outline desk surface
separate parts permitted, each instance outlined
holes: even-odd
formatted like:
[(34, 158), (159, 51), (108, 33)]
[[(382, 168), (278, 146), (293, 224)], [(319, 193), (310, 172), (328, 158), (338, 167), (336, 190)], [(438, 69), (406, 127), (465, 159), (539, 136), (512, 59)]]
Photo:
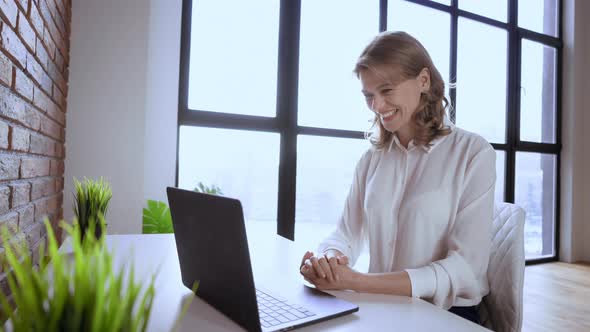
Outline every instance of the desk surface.
[[(330, 291), (331, 294), (356, 304), (360, 307), (359, 312), (302, 328), (301, 331), (372, 331), (392, 330), (407, 331), (488, 331), (483, 328), (419, 299), (386, 295), (364, 294), (347, 291)], [(172, 234), (159, 234), (157, 235), (109, 235), (106, 240), (107, 246), (114, 250), (114, 266), (121, 266), (132, 259), (137, 274), (147, 280), (153, 272), (160, 270), (156, 280), (156, 294), (149, 324), (148, 331), (170, 331), (181, 309), (183, 303), (192, 296), (191, 291), (182, 285), (175, 242)], [(300, 284), (303, 282), (298, 273), (298, 263), (305, 250), (313, 249), (317, 243), (296, 239), (295, 243), (274, 234), (274, 225), (255, 224), (247, 226), (251, 258), (255, 280), (268, 289), (280, 290), (287, 280)], [(242, 331), (241, 327), (234, 323), (203, 301), (195, 297), (177, 331)]]

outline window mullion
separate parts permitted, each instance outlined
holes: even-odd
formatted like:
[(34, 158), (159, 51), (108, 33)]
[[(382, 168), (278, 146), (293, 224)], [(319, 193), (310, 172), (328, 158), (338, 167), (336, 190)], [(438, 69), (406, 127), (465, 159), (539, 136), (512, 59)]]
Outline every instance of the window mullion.
[(379, 31), (382, 32), (387, 30), (387, 16), (388, 4), (388, 0), (379, 0)]
[(457, 69), (458, 47), (458, 0), (452, 0), (451, 4), (450, 33), (450, 55), (449, 78), (449, 94), (451, 106), (449, 114), (450, 119), (452, 123), (456, 124), (456, 88), (450, 86), (452, 84), (456, 83), (457, 79)]
[(508, 74), (507, 97), (507, 126), (506, 141), (508, 146), (508, 150), (506, 154), (505, 193), (505, 200), (514, 204), (515, 196), (515, 178), (516, 156), (516, 146), (519, 139), (519, 111), (520, 72), (520, 40), (517, 25), (518, 13), (517, 0), (509, 0), (508, 5)]
[(277, 90), (277, 116), (281, 134), (278, 188), (277, 223), (277, 234), (294, 241), (296, 191), (297, 137), (297, 116), (299, 53), (300, 27), (301, 0), (281, 0), (280, 9)]

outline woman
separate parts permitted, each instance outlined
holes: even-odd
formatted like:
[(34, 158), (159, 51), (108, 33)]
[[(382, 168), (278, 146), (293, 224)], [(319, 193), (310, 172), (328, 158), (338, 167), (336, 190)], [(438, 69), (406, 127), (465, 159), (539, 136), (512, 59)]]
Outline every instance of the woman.
[[(310, 252), (305, 253), (300, 269), (302, 275), (319, 289), (349, 289), (361, 292), (390, 294), (419, 297), (477, 323), (479, 322), (476, 307), (489, 290), (486, 274), (490, 250), (495, 181), (495, 153), (491, 145), (482, 137), (453, 126), (444, 116), (448, 103), (444, 95), (444, 82), (426, 50), (416, 39), (404, 32), (383, 32), (365, 48), (357, 62), (354, 70), (361, 82), (368, 107), (375, 113), (374, 126), (377, 131), (370, 136), (372, 146), (361, 158), (356, 167), (353, 182), (337, 229), (321, 243), (317, 256)], [(369, 246), (370, 258), (369, 273), (361, 273), (352, 269), (365, 243)]]

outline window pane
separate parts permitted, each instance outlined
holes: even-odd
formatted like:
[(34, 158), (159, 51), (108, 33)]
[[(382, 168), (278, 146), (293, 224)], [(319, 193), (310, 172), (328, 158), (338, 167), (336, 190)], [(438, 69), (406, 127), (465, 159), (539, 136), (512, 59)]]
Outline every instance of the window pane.
[(518, 23), (520, 27), (541, 33), (557, 37), (558, 33), (558, 19), (559, 15), (558, 10), (558, 0), (518, 0)]
[(352, 183), (355, 167), (361, 156), (371, 145), (367, 140), (299, 135), (298, 142), (296, 204), (296, 227), (300, 230), (305, 229), (303, 223), (321, 224), (326, 224), (330, 231), (338, 221), (343, 209), (345, 201)]
[(554, 48), (545, 46), (538, 43), (523, 39), (522, 44), (521, 96), (520, 140), (527, 141), (549, 143), (555, 143), (555, 122), (556, 104), (555, 100), (556, 82), (556, 52)]
[[(449, 83), (450, 41), (450, 15), (444, 12), (401, 0), (389, 1), (388, 8), (388, 30), (401, 30), (407, 32), (420, 41), (429, 53), (436, 67), (445, 81), (445, 83)], [(428, 17), (428, 20), (422, 20), (418, 18)], [(446, 86), (448, 92), (448, 84)]]
[(456, 121), (458, 126), (479, 134), (491, 142), (498, 143), (505, 143), (506, 111), (507, 59), (507, 34), (504, 30), (463, 18), (459, 18), (458, 35), (458, 43)]
[(496, 150), (496, 174), (495, 197), (495, 202), (504, 202), (505, 180), (505, 157), (506, 153), (503, 151)]
[(492, 0), (494, 1), (486, 0), (459, 0), (459, 8), (470, 12), (500, 21), (505, 22), (507, 21), (507, 13), (508, 11), (507, 0)]
[(181, 126), (179, 142), (179, 177), (178, 181), (181, 188), (192, 190), (201, 182), (208, 186), (214, 185), (220, 188), (224, 196), (240, 199), (246, 220), (252, 220), (276, 222), (277, 214), (279, 143), (280, 135), (273, 133)]
[(515, 203), (525, 209), (526, 213), (525, 236), (525, 250), (526, 258), (532, 258), (542, 256), (549, 256), (554, 255), (554, 233), (555, 211), (555, 174), (556, 160), (555, 155), (520, 152), (516, 154), (516, 182)]
[(367, 107), (361, 92), (361, 84), (352, 71), (358, 57), (366, 46), (378, 32), (379, 10), (378, 1), (374, 1), (369, 5), (361, 1), (345, 2), (337, 0), (326, 0), (322, 1), (302, 0), (300, 55), (299, 99), (298, 104), (298, 125), (306, 126), (363, 131), (369, 131), (372, 114)]
[[(234, 1), (231, 6), (219, 1), (207, 0), (205, 1), (193, 1), (191, 35), (188, 105), (190, 109), (263, 116), (274, 116), (276, 112), (276, 91), (278, 40), (279, 0)], [(244, 13), (256, 13), (255, 17)]]

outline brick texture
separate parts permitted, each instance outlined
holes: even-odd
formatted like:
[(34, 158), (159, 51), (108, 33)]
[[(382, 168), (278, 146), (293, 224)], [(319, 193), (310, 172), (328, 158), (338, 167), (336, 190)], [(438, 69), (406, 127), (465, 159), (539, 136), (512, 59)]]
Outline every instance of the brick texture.
[(28, 152), (30, 144), (30, 135), (31, 137), (30, 131), (25, 128), (20, 127), (16, 126), (12, 126), (10, 133), (10, 149), (13, 151)]
[(10, 208), (10, 188), (7, 186), (0, 186), (0, 214), (3, 214), (8, 212)]
[[(67, 80), (68, 75), (71, 9), (71, 0), (0, 0), (0, 227), (7, 227), (16, 233), (10, 241), (28, 241), (34, 261), (39, 262), (38, 248), (46, 244), (46, 232), (42, 220), (47, 216), (55, 226), (63, 216), (63, 204), (66, 110), (68, 89)], [(5, 275), (0, 266), (0, 290), (7, 291)], [(5, 249), (0, 239), (0, 257)]]
[(30, 202), (31, 200), (31, 184), (28, 182), (15, 182), (10, 185), (11, 191), (11, 208), (18, 208)]
[(8, 149), (9, 145), (9, 130), (10, 128), (8, 124), (4, 122), (0, 121), (0, 149), (4, 149), (4, 150)]
[(13, 68), (12, 64), (9, 58), (2, 53), (0, 53), (0, 83), (7, 85), (7, 86), (11, 86), (12, 82), (12, 78)]

